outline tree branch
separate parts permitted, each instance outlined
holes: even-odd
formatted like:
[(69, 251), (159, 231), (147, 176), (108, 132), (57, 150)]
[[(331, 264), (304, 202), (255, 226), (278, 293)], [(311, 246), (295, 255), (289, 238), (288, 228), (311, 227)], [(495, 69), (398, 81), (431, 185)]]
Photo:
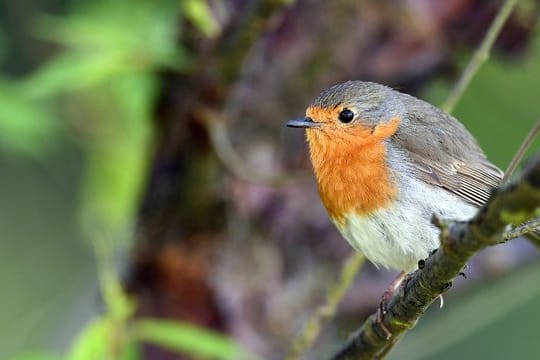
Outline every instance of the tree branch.
[(540, 225), (540, 218), (538, 217), (526, 222), (504, 233), (503, 239), (506, 241), (521, 237), (525, 235), (529, 234), (537, 229)]
[(385, 332), (376, 320), (376, 314), (371, 315), (364, 324), (343, 346), (331, 359), (337, 360), (350, 359), (372, 359), (385, 352), (388, 347), (405, 332), (414, 326), (420, 317), (434, 300), (451, 286), (452, 279), (459, 275), (469, 259), (477, 252), (486, 247), (500, 243), (507, 224), (526, 217), (530, 218), (536, 208), (540, 206), (540, 156), (537, 156), (516, 181), (503, 185), (495, 191), (490, 200), (480, 209), (475, 217), (466, 222), (453, 222), (446, 224), (439, 224), (441, 229), (441, 248), (426, 260), (424, 268), (413, 273), (405, 280), (403, 288), (395, 294), (388, 304), (388, 310), (383, 319), (384, 325), (393, 334), (389, 340), (386, 336)]

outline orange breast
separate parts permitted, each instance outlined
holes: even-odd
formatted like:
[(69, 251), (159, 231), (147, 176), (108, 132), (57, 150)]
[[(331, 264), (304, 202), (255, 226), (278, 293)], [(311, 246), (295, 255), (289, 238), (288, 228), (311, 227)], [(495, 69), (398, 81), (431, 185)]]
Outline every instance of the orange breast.
[(340, 223), (344, 222), (344, 214), (354, 211), (360, 215), (367, 215), (376, 210), (389, 206), (397, 195), (397, 187), (386, 164), (387, 156), (384, 140), (395, 134), (400, 122), (398, 117), (387, 123), (380, 124), (373, 128), (358, 124), (348, 127), (336, 125), (317, 129), (308, 129), (307, 134), (310, 147), (310, 153), (322, 201), (332, 219)]

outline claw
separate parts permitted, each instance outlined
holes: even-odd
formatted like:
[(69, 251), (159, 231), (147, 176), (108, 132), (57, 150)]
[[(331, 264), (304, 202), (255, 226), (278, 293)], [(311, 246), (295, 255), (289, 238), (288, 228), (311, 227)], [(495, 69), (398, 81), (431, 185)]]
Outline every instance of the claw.
[(452, 289), (453, 283), (451, 282), (449, 282), (445, 284), (441, 291), (444, 292), (448, 291), (451, 287)]

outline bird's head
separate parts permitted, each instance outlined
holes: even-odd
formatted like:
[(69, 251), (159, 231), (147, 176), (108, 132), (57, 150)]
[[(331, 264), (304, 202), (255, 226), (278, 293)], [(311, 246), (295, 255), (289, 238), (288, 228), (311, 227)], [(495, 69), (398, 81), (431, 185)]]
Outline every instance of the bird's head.
[(305, 118), (287, 122), (286, 126), (307, 129), (307, 135), (312, 153), (338, 147), (344, 146), (351, 149), (375, 141), (380, 141), (393, 135), (402, 121), (403, 106), (399, 98), (398, 93), (387, 87), (376, 83), (357, 81), (349, 81), (331, 87), (320, 94), (307, 109)]

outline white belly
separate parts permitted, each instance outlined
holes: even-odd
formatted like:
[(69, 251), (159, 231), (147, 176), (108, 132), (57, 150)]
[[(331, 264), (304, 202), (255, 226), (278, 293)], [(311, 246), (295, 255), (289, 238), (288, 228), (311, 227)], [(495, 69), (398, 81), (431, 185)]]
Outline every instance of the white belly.
[(384, 267), (407, 271), (411, 271), (415, 269), (419, 260), (427, 258), (430, 252), (439, 247), (439, 230), (431, 223), (431, 219), (434, 214), (449, 220), (467, 220), (475, 214), (476, 208), (450, 193), (441, 191), (420, 181), (415, 181), (406, 185), (406, 189), (401, 188), (402, 194), (396, 202), (390, 208), (377, 211), (368, 217), (358, 215), (352, 212), (345, 215), (345, 224), (336, 224), (342, 234), (352, 247), (361, 252), (373, 263)]

